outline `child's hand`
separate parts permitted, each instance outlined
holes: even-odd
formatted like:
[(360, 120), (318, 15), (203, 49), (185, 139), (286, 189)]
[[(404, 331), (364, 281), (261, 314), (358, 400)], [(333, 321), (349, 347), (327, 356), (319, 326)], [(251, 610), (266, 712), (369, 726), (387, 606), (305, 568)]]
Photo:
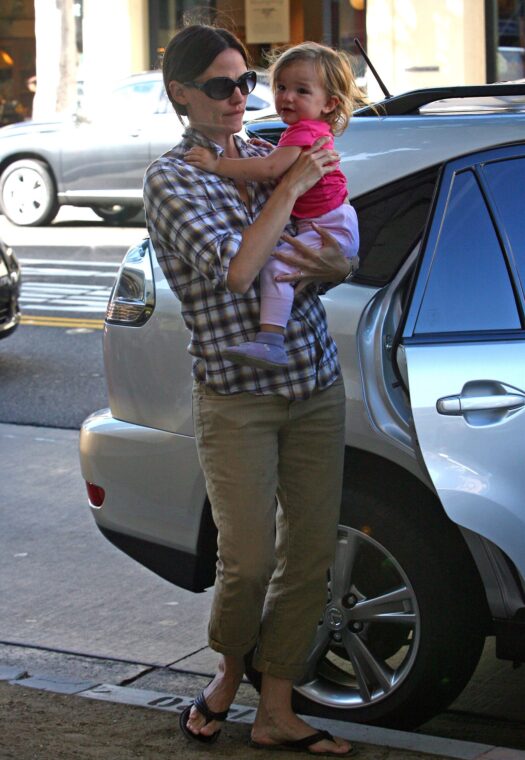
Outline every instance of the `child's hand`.
[(274, 150), (276, 146), (270, 142), (262, 138), (257, 137), (253, 137), (248, 140), (249, 144), (260, 147), (266, 147), (272, 150)]
[(202, 147), (194, 147), (184, 154), (185, 161), (191, 165), (205, 171), (212, 172), (217, 168), (219, 160), (219, 156), (207, 149)]

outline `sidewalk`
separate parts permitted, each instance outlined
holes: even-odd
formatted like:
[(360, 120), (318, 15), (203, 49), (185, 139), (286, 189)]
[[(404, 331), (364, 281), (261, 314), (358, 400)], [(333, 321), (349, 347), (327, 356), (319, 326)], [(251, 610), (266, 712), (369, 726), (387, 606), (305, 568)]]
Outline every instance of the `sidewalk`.
[[(210, 748), (187, 741), (178, 728), (178, 714), (207, 683), (210, 676), (152, 668), (149, 674), (137, 664), (97, 659), (0, 644), (0, 759), (5, 760), (93, 760), (154, 760), (186, 760), (205, 757), (262, 760), (263, 753), (249, 747), (250, 725), (254, 718), (257, 696), (251, 685), (243, 683), (218, 743)], [(446, 760), (453, 758), (468, 760), (525, 760), (525, 752), (475, 743), (347, 723), (308, 718), (309, 723), (349, 739), (355, 746), (360, 760)], [(47, 672), (36, 672), (21, 665), (24, 660), (39, 663)], [(279, 752), (279, 759), (290, 760), (299, 756), (296, 752)], [(141, 688), (134, 687), (134, 671), (139, 666)]]

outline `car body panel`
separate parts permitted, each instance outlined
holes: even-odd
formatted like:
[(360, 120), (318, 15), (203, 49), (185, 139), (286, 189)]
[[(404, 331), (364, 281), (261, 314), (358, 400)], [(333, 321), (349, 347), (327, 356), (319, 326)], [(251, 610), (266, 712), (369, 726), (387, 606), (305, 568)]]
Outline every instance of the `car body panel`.
[(480, 396), (491, 380), (525, 391), (525, 342), (513, 342), (417, 346), (406, 346), (411, 402), (419, 444), (429, 472), (446, 512), (453, 521), (486, 537), (506, 552), (525, 579), (525, 521), (523, 497), (525, 490), (524, 446), (525, 438), (525, 406), (513, 413), (482, 410), (460, 415), (444, 415), (437, 412), (438, 399), (459, 394), (468, 383), (473, 389), (478, 385)]
[(505, 226), (501, 178), (509, 182), (513, 176), (521, 180), (525, 146), (517, 145), (483, 151), (449, 163), (444, 171), (421, 255), (421, 262), (403, 329), (403, 341), (408, 373), (410, 397), (419, 447), (434, 485), (448, 516), (455, 522), (489, 539), (511, 558), (521, 574), (525, 578), (525, 515), (522, 496), (525, 489), (525, 471), (521, 465), (525, 438), (525, 333), (523, 326), (523, 293), (518, 272), (519, 254), (511, 248), (519, 243), (519, 232), (515, 240), (509, 239), (510, 228)]
[[(490, 145), (502, 145), (518, 142), (523, 139), (523, 124), (511, 115), (501, 114), (497, 115), (475, 115), (431, 116), (373, 116), (352, 118), (346, 132), (335, 140), (335, 147), (340, 153), (341, 168), (348, 178), (349, 196), (353, 198), (405, 176), (409, 165), (411, 174), (417, 172)], [(251, 131), (264, 133), (264, 127), (270, 130), (285, 126), (281, 122), (257, 121), (247, 124)]]
[[(120, 532), (122, 524), (126, 522), (128, 535), (158, 543), (159, 530), (165, 545), (191, 553), (196, 551), (202, 511), (194, 506), (204, 504), (206, 493), (203, 475), (198, 460), (195, 443), (193, 438), (124, 422), (114, 418), (107, 409), (87, 419), (83, 425), (80, 446), (83, 478), (104, 488), (106, 496), (103, 509), (91, 506), (96, 521), (100, 528)], [(181, 471), (173, 469), (172, 462), (182, 463)], [(144, 510), (144, 488), (147, 492), (148, 509)]]
[(150, 162), (150, 138), (144, 139), (144, 135), (149, 133), (149, 125), (156, 117), (151, 116), (139, 123), (103, 122), (91, 124), (81, 123), (76, 124), (74, 138), (66, 140), (61, 147), (60, 156), (61, 173), (60, 182), (60, 191), (69, 202), (76, 197), (122, 196), (122, 192), (135, 191), (135, 201), (140, 202), (141, 198), (140, 189), (145, 166)]
[[(114, 416), (140, 426), (145, 425), (151, 428), (190, 436), (194, 435), (191, 412), (192, 360), (188, 352), (189, 335), (180, 315), (180, 303), (170, 288), (150, 248), (150, 255), (153, 263), (155, 286), (156, 308), (151, 318), (141, 327), (114, 325), (105, 328), (104, 355), (110, 407)], [(147, 395), (143, 392), (144, 386), (149, 388)]]

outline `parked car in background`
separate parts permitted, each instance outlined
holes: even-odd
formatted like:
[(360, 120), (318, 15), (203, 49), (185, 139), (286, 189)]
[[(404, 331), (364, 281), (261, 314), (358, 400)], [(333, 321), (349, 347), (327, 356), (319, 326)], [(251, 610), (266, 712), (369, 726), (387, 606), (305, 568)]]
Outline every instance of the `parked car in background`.
[[(326, 603), (306, 674), (293, 690), (297, 711), (343, 720), (406, 728), (418, 725), (450, 704), (472, 677), (487, 636), (495, 636), (497, 656), (517, 663), (525, 661), (525, 342), (525, 139), (524, 84), (416, 91), (358, 111), (336, 144), (361, 226), (360, 270), (351, 282), (333, 288), (322, 298), (339, 351), (347, 395), (345, 475), (335, 562), (329, 573)], [(125, 553), (176, 585), (198, 592), (214, 581), (216, 535), (194, 441), (191, 408), (191, 362), (178, 302), (164, 277), (148, 239), (131, 248), (123, 262), (108, 305), (104, 335), (104, 357), (110, 407), (90, 415), (80, 430), (80, 458), (92, 515), (102, 533)], [(283, 123), (261, 120), (245, 126), (248, 134), (277, 142)], [(504, 99), (502, 111), (472, 110), (472, 98)], [(465, 99), (465, 113), (443, 109), (443, 100)], [(247, 657), (247, 673), (255, 684), (259, 681)], [(437, 100), (441, 104), (434, 114), (428, 105)], [(510, 112), (508, 98), (518, 101)]]
[[(50, 224), (63, 204), (90, 207), (104, 220), (121, 223), (134, 217), (142, 207), (142, 185), (144, 172), (148, 164), (180, 139), (183, 128), (166, 96), (160, 70), (131, 76), (118, 83), (96, 104), (83, 103), (86, 111), (65, 119), (45, 123), (26, 121), (0, 129), (0, 209), (12, 223), (23, 226), (36, 226)], [(259, 84), (248, 97), (246, 119), (274, 113), (273, 96), (268, 85)]]
[(19, 300), (21, 283), (19, 263), (11, 247), (8, 246), (0, 239), (0, 339), (4, 338), (11, 334), (19, 324), (21, 316), (19, 305)]

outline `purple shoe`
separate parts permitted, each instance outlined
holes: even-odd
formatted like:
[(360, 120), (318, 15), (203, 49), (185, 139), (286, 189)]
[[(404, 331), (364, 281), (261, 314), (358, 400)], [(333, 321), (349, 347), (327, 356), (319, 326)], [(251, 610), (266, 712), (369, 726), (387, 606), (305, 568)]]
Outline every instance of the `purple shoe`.
[(249, 341), (236, 346), (226, 348), (222, 353), (223, 357), (234, 363), (247, 366), (266, 369), (272, 369), (286, 367), (288, 363), (287, 353), (284, 347), (284, 337), (279, 334), (261, 332), (257, 334), (255, 341)]

